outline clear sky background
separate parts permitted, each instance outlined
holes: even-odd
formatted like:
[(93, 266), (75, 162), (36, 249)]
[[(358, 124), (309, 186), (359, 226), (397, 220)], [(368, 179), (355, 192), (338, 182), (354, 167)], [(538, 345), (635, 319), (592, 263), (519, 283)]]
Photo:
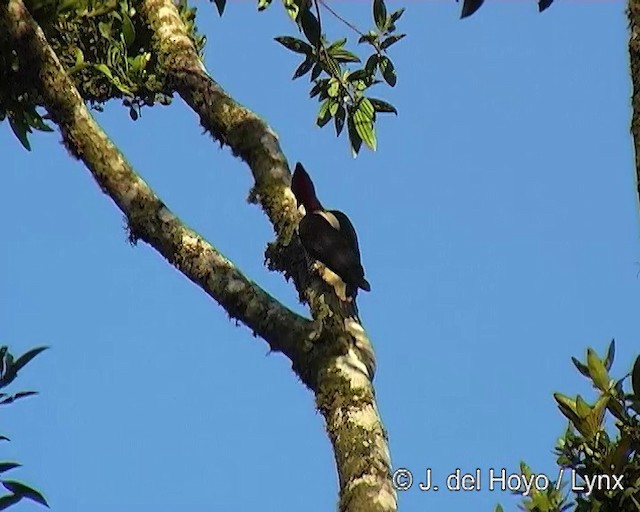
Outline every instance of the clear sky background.
[[(393, 464), (421, 474), (429, 466), (440, 480), (456, 468), (517, 470), (521, 459), (555, 479), (554, 442), (566, 426), (551, 397), (553, 392), (594, 394), (569, 361), (592, 345), (602, 353), (612, 337), (618, 342), (613, 374), (623, 376), (640, 350), (640, 230), (629, 125), (630, 103), (625, 5), (622, 1), (559, 1), (541, 16), (533, 2), (488, 2), (473, 18), (459, 21), (459, 5), (451, 1), (390, 2), (389, 8), (408, 7), (398, 28), (409, 36), (390, 50), (400, 76), (395, 90), (381, 86), (375, 95), (396, 104), (400, 116), (380, 117), (378, 150), (352, 159), (345, 138), (336, 140), (332, 124), (321, 130), (314, 125), (317, 102), (308, 99), (308, 79), (289, 80), (300, 59), (271, 39), (297, 32), (279, 4), (260, 14), (252, 1), (231, 1), (222, 20), (211, 3), (200, 1), (199, 27), (208, 37), (206, 64), (213, 76), (239, 101), (263, 116), (278, 134), (290, 164), (303, 160), (325, 205), (347, 211), (358, 230), (371, 293), (362, 293), (358, 305), (378, 355), (377, 397), (390, 440)], [(2, 447), (2, 460), (17, 459), (26, 466), (13, 474), (44, 491), (54, 510), (67, 512), (168, 511), (328, 511), (337, 505), (337, 482), (332, 451), (312, 394), (301, 386), (283, 355), (267, 355), (267, 345), (230, 321), (221, 308), (146, 245), (128, 245), (122, 216), (81, 165), (71, 160), (55, 134), (36, 134), (28, 154), (4, 122), (0, 127), (0, 194), (4, 247), (0, 254), (0, 320), (2, 340), (17, 354), (42, 343), (52, 346), (21, 374), (15, 389), (38, 389), (42, 394), (4, 409), (2, 432), (13, 439)], [(252, 181), (247, 168), (203, 134), (196, 117), (178, 97), (171, 106), (146, 109), (137, 123), (116, 103), (96, 118), (169, 207), (284, 303), (302, 312), (293, 288), (263, 266), (263, 250), (273, 231), (260, 209), (244, 202)], [(423, 493), (415, 489), (399, 494), (401, 510), (492, 510), (498, 501), (513, 511), (518, 501), (507, 492)], [(337, 11), (367, 30), (372, 25), (369, 1), (332, 2)], [(331, 39), (348, 34), (346, 27), (331, 24)], [(16, 507), (17, 512), (37, 509), (29, 504)]]

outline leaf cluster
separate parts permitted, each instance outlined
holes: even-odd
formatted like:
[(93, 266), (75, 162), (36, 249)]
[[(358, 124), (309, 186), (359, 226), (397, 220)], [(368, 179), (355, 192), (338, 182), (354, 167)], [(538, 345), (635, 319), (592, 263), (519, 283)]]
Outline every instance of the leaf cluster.
[[(352, 27), (361, 35), (357, 44), (363, 44), (373, 50), (363, 66), (360, 57), (346, 48), (347, 38), (342, 38), (330, 43), (322, 31), (320, 7), (329, 8), (320, 0), (316, 0), (312, 3), (306, 0), (284, 0), (286, 10), (298, 26), (307, 41), (289, 36), (279, 36), (274, 39), (292, 52), (304, 56), (293, 75), (294, 80), (309, 74), (312, 84), (310, 97), (317, 97), (320, 104), (316, 122), (322, 128), (333, 119), (337, 137), (346, 126), (352, 152), (355, 157), (360, 150), (363, 142), (374, 151), (377, 146), (375, 124), (378, 113), (397, 113), (396, 107), (387, 102), (367, 95), (369, 87), (385, 82), (392, 87), (396, 86), (397, 78), (394, 65), (386, 52), (390, 47), (404, 38), (406, 34), (396, 34), (396, 23), (403, 14), (404, 8), (388, 14), (384, 0), (373, 0), (373, 16), (375, 28), (365, 34)], [(266, 8), (268, 3), (262, 2), (258, 8)], [(311, 11), (315, 5), (316, 14)], [(358, 65), (355, 69), (348, 66)]]
[(578, 394), (574, 398), (555, 392), (554, 398), (560, 411), (569, 421), (567, 430), (557, 443), (555, 450), (558, 466), (575, 475), (576, 482), (580, 483), (601, 475), (623, 475), (623, 490), (615, 486), (596, 488), (590, 494), (574, 488), (571, 494), (565, 496), (553, 485), (546, 491), (534, 491), (522, 504), (522, 510), (545, 512), (558, 512), (568, 510), (579, 512), (607, 512), (640, 511), (640, 355), (636, 360), (630, 373), (620, 379), (611, 378), (610, 371), (615, 357), (615, 342), (611, 341), (604, 357), (600, 357), (593, 349), (588, 348), (585, 362), (573, 357), (572, 361), (579, 373), (590, 381), (598, 394), (591, 403)]
[[(18, 462), (0, 461), (0, 483), (10, 493), (0, 496), (0, 511), (5, 509), (24, 499), (28, 499), (48, 507), (46, 500), (40, 492), (21, 482), (4, 478), (4, 473), (21, 466)], [(10, 353), (7, 346), (1, 346), (0, 351), (0, 389), (4, 389), (16, 379), (19, 371), (23, 368), (39, 354), (48, 348), (46, 347), (35, 348), (16, 358)], [(38, 394), (33, 391), (21, 391), (11, 394), (0, 391), (0, 405), (7, 405), (19, 399)], [(0, 434), (0, 441), (10, 441), (6, 436)]]
[[(133, 0), (32, 0), (26, 5), (45, 33), (51, 46), (75, 83), (82, 97), (97, 110), (102, 110), (102, 104), (111, 99), (121, 99), (133, 120), (138, 119), (142, 107), (170, 103), (172, 92), (152, 46), (152, 32), (138, 13)], [(30, 81), (25, 79), (30, 62), (20, 62), (10, 47), (7, 37), (0, 36), (0, 121), (8, 117), (12, 129), (25, 148), (31, 149), (27, 136), (33, 129), (50, 130), (36, 110), (37, 105), (42, 104)], [(200, 56), (205, 43), (205, 37), (198, 34), (195, 19), (196, 10), (187, 6), (186, 0), (180, 0), (178, 9)]]

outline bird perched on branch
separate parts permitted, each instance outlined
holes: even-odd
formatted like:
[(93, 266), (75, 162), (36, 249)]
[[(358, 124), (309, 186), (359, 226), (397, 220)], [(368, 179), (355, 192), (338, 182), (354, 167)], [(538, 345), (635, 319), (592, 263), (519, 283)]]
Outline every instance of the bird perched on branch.
[(359, 289), (370, 291), (370, 285), (364, 275), (356, 232), (349, 218), (342, 212), (335, 210), (326, 210), (317, 198), (313, 182), (301, 163), (297, 163), (295, 169), (292, 180), (292, 190), (299, 206), (304, 206), (305, 214), (298, 226), (299, 237), (304, 248), (309, 257), (323, 264), (330, 272), (324, 272), (323, 277), (333, 287), (341, 301), (353, 302)]

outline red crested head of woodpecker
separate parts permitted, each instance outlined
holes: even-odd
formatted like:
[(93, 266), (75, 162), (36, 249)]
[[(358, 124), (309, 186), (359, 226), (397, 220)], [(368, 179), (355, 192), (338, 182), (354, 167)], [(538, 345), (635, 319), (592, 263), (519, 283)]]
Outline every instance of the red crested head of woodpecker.
[(309, 175), (301, 164), (297, 162), (293, 176), (291, 188), (299, 205), (305, 206), (305, 215), (301, 220), (298, 227), (299, 237), (306, 252), (311, 258), (324, 264), (342, 283), (343, 293), (339, 292), (337, 287), (333, 282), (337, 295), (343, 300), (352, 300), (357, 294), (358, 289), (370, 291), (370, 285), (364, 275), (356, 232), (349, 218), (342, 212), (335, 210), (326, 210), (317, 198), (314, 185)]

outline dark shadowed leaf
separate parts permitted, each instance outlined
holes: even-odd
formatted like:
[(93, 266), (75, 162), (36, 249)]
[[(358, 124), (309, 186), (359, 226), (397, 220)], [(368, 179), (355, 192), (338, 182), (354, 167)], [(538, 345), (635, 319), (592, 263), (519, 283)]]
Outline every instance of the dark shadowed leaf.
[(346, 79), (349, 82), (355, 82), (359, 80), (363, 80), (367, 78), (369, 74), (365, 69), (361, 69), (353, 72), (348, 75)]
[(369, 98), (369, 100), (373, 106), (376, 112), (387, 113), (393, 113), (397, 115), (398, 113), (395, 107), (389, 103), (382, 100), (377, 99), (373, 98)]
[(373, 5), (373, 15), (376, 26), (378, 30), (382, 32), (386, 29), (387, 19), (387, 10), (385, 5), (384, 0), (374, 0)]
[(13, 132), (25, 149), (31, 152), (31, 147), (28, 139), (27, 132), (29, 131), (28, 127), (23, 118), (16, 119), (15, 117), (9, 115), (9, 123), (11, 128)]
[(5, 488), (11, 492), (15, 494), (41, 504), (49, 508), (48, 504), (42, 494), (34, 489), (20, 482), (14, 481), (3, 481), (2, 483)]
[(336, 136), (340, 135), (343, 129), (346, 117), (346, 111), (342, 105), (340, 105), (334, 117), (335, 126), (336, 132)]
[(42, 346), (30, 350), (16, 359), (12, 365), (11, 370), (17, 372), (21, 369), (39, 354), (44, 351), (50, 348), (46, 346)]
[(222, 17), (226, 4), (226, 0), (213, 0), (217, 8), (220, 17), (221, 15)]
[(393, 87), (396, 85), (397, 79), (394, 66), (390, 59), (384, 55), (380, 60), (380, 70), (385, 80), (389, 85)]
[(326, 83), (328, 83), (324, 80), (321, 80), (314, 85), (310, 91), (310, 97), (312, 98), (316, 96), (326, 87)]
[(273, 38), (288, 49), (294, 52), (307, 55), (311, 55), (313, 52), (313, 48), (307, 43), (299, 39), (288, 36), (278, 36), (280, 37)]
[(313, 46), (318, 47), (321, 45), (321, 39), (320, 25), (318, 20), (314, 14), (307, 8), (302, 15), (301, 22), (302, 29), (307, 39)]
[(316, 63), (312, 71), (310, 80), (313, 81), (317, 79), (320, 75), (322, 72), (322, 67), (320, 64)]
[(8, 495), (0, 497), (0, 510), (4, 510), (15, 504), (21, 500), (23, 496), (13, 494), (12, 495)]
[(272, 0), (259, 0), (258, 3), (258, 9), (259, 11), (263, 11), (271, 5)]
[(7, 437), (3, 435), (0, 435), (0, 441), (9, 441), (11, 440)]
[(394, 23), (398, 21), (405, 11), (405, 9), (404, 7), (400, 9), (391, 14), (391, 19), (392, 23)]
[(365, 70), (366, 70), (368, 74), (373, 75), (375, 74), (378, 67), (380, 61), (380, 57), (376, 54), (372, 54), (368, 59), (365, 65)]
[(25, 120), (30, 126), (38, 130), (46, 132), (51, 132), (54, 130), (46, 124), (34, 106), (32, 106), (24, 110)]
[(362, 145), (362, 140), (359, 135), (357, 131), (353, 120), (353, 116), (349, 116), (347, 120), (347, 125), (349, 138), (352, 154), (354, 158), (358, 155)]
[(545, 10), (549, 7), (550, 7), (553, 2), (553, 0), (539, 0), (538, 4), (539, 12), (543, 12)]
[(481, 7), (485, 0), (463, 0), (463, 6), (461, 14), (461, 20), (472, 15)]
[(590, 378), (589, 370), (587, 366), (574, 357), (570, 357), (573, 363), (581, 374), (586, 377)]
[(604, 363), (604, 366), (608, 372), (611, 368), (612, 364), (614, 360), (615, 352), (615, 340), (612, 339), (612, 340), (609, 345)]
[(10, 470), (21, 466), (21, 464), (14, 462), (0, 462), (0, 473), (3, 473)]
[(632, 377), (632, 386), (636, 399), (640, 401), (640, 356), (638, 356), (634, 364), (631, 377)]
[(381, 49), (385, 49), (389, 47), (402, 39), (407, 35), (405, 34), (400, 34), (396, 35), (393, 35), (386, 38), (381, 44)]
[(37, 395), (38, 393), (34, 391), (27, 391), (23, 392), (19, 392), (14, 395), (8, 397), (1, 400), (0, 399), (0, 404), (2, 405), (9, 404), (19, 399), (30, 396)]
[(308, 57), (307, 59), (300, 64), (294, 73), (292, 79), (296, 79), (304, 75), (310, 71), (314, 64), (314, 60), (313, 59)]

